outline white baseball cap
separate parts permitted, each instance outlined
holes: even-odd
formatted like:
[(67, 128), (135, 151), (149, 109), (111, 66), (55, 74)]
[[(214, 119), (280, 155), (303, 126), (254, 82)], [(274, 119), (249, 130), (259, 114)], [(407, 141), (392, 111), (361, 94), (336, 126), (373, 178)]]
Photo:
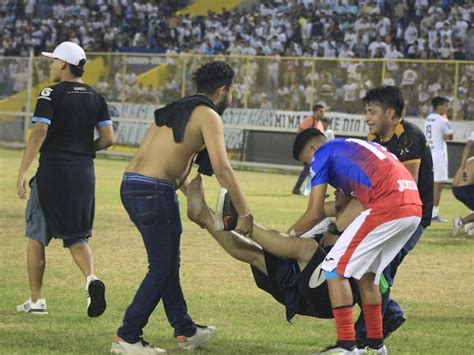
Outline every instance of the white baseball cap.
[(42, 55), (48, 57), (62, 60), (70, 64), (78, 66), (82, 59), (87, 60), (85, 52), (80, 46), (73, 42), (65, 41), (60, 44), (56, 47), (52, 53), (48, 52), (42, 52)]

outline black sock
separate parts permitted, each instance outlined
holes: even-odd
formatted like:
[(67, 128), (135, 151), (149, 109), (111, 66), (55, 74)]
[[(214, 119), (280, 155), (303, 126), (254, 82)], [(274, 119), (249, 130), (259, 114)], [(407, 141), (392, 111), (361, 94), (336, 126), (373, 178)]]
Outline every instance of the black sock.
[(384, 345), (383, 340), (384, 339), (369, 339), (368, 337), (367, 342), (367, 346), (372, 349), (378, 349), (382, 347)]
[(337, 346), (343, 348), (347, 350), (352, 350), (356, 345), (355, 341), (349, 340), (337, 340)]

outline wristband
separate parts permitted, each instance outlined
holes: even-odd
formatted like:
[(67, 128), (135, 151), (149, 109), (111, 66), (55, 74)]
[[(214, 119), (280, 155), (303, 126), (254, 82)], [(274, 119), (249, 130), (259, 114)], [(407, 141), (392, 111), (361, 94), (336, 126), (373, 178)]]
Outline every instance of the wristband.
[(239, 218), (244, 218), (250, 216), (251, 212), (250, 211), (244, 215), (240, 216), (237, 217)]
[(339, 231), (335, 223), (332, 223), (327, 226), (327, 231), (332, 234), (338, 236), (342, 234), (344, 232)]

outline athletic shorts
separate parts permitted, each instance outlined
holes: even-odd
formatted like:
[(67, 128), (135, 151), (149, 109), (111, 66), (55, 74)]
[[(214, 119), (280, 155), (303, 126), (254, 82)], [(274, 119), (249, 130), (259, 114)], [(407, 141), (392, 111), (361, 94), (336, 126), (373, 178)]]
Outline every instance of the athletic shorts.
[(474, 183), (473, 185), (459, 186), (454, 186), (452, 187), (453, 195), (468, 208), (472, 211), (474, 211)]
[(448, 160), (445, 158), (439, 158), (435, 156), (433, 156), (433, 168), (434, 182), (444, 182), (448, 180)]
[[(252, 266), (251, 268), (257, 287), (270, 294), (276, 301), (285, 306), (287, 320), (290, 321), (296, 314), (326, 319), (333, 317), (327, 283), (323, 273), (321, 274), (321, 264), (332, 246), (323, 248), (318, 248), (304, 269), (300, 271), (299, 265), (296, 261), (288, 259), (282, 259), (264, 251), (264, 255), (268, 276), (263, 273), (258, 269)], [(351, 282), (354, 299), (353, 304), (355, 304), (358, 293), (355, 283)], [(315, 243), (319, 241), (323, 235), (314, 236)]]
[[(27, 237), (40, 243), (45, 247), (47, 246), (53, 237), (49, 231), (45, 217), (40, 205), (38, 194), (37, 185), (34, 177), (32, 178), (29, 184), (31, 189), (25, 212), (26, 231), (25, 233)], [(63, 247), (67, 248), (77, 243), (88, 243), (88, 238), (75, 238), (73, 239), (63, 239)]]
[(341, 277), (360, 279), (365, 274), (371, 272), (376, 274), (374, 283), (378, 285), (381, 274), (410, 238), (417, 228), (421, 219), (421, 206), (413, 205), (404, 205), (384, 208), (368, 209), (359, 214), (338, 239), (333, 247), (326, 257), (322, 265), (322, 269), (328, 272), (334, 272)]

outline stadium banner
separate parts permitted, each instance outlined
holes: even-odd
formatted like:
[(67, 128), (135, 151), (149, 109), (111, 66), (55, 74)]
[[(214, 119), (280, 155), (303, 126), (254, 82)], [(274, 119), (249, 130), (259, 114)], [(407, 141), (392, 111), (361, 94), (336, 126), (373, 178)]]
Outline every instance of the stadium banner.
[[(244, 138), (244, 132), (249, 130), (275, 132), (295, 132), (301, 120), (312, 114), (308, 111), (285, 111), (258, 109), (251, 109), (229, 108), (224, 112), (223, 119), (225, 126), (225, 142), (228, 150), (241, 150)], [(150, 123), (154, 120), (154, 111), (159, 107), (155, 105), (109, 102), (110, 117), (124, 118), (128, 120), (119, 120), (115, 125), (117, 140), (117, 144), (132, 146), (137, 146), (142, 142)], [(336, 136), (366, 137), (369, 131), (363, 115), (350, 114), (335, 112), (328, 112), (324, 115), (331, 120), (330, 127), (334, 132)], [(453, 142), (466, 142), (472, 129), (472, 121), (450, 121), (454, 136)], [(424, 118), (408, 118), (407, 120), (424, 129)]]

